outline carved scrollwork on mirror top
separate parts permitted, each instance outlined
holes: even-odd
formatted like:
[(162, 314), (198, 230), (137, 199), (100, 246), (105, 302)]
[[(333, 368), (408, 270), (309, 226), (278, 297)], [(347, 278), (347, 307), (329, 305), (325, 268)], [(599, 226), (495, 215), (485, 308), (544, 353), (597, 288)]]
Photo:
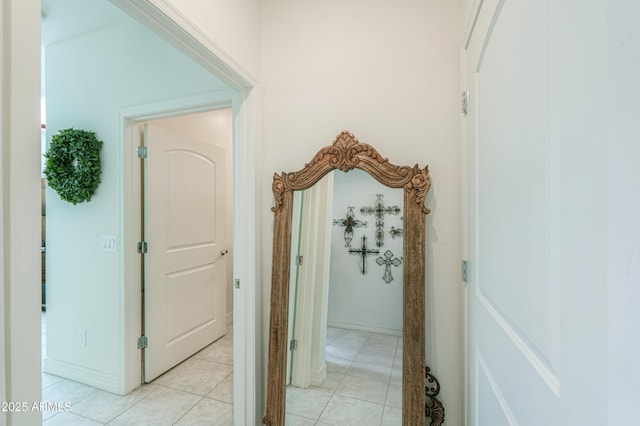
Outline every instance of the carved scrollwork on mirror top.
[[(274, 213), (274, 231), (270, 320), (269, 335), (267, 391), (267, 405), (263, 423), (269, 426), (283, 426), (285, 422), (285, 399), (290, 266), (291, 254), (291, 235), (293, 192), (310, 188), (332, 170), (348, 171), (354, 169), (363, 170), (388, 188), (404, 188), (403, 300), (402, 424), (406, 426), (424, 425), (428, 398), (432, 408), (434, 402), (425, 392), (425, 215), (431, 211), (423, 205), (431, 183), (427, 167), (394, 165), (370, 145), (358, 141), (351, 133), (344, 131), (339, 134), (331, 145), (322, 148), (300, 171), (275, 174), (272, 187), (275, 200)], [(440, 409), (429, 410), (432, 415), (432, 424), (440, 424)]]
[(365, 143), (360, 143), (351, 133), (344, 131), (338, 135), (332, 145), (322, 148), (304, 168), (297, 172), (274, 174), (273, 192), (277, 204), (272, 209), (275, 213), (282, 205), (284, 193), (287, 191), (307, 189), (317, 182), (329, 172), (336, 169), (345, 172), (355, 168), (363, 170), (385, 185), (392, 188), (403, 188), (411, 194), (411, 200), (420, 207), (425, 215), (431, 211), (423, 205), (431, 184), (427, 167), (420, 169), (417, 163), (414, 167), (404, 166), (397, 166), (390, 163), (388, 159), (381, 156), (376, 149)]

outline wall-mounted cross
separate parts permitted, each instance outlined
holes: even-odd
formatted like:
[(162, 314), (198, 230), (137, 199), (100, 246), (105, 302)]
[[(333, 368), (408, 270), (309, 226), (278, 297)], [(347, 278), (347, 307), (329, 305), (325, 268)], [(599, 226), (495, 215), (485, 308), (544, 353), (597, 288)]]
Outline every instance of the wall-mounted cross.
[(400, 213), (401, 209), (397, 206), (385, 207), (382, 198), (384, 194), (377, 194), (377, 199), (374, 207), (362, 207), (360, 210), (361, 213), (365, 215), (374, 215), (376, 219), (376, 245), (380, 248), (384, 243), (384, 214), (392, 214), (396, 215)]
[(386, 250), (383, 257), (381, 256), (376, 259), (376, 263), (379, 265), (385, 265), (385, 271), (383, 279), (386, 283), (390, 283), (393, 279), (391, 272), (391, 267), (392, 265), (397, 267), (401, 264), (401, 260), (398, 258), (394, 258), (393, 254), (390, 250)]
[[(393, 226), (392, 226), (389, 232), (393, 239), (395, 239), (396, 236), (402, 236), (403, 234), (403, 228), (397, 228)], [(401, 220), (403, 220), (403, 217), (401, 217)]]
[(349, 253), (355, 254), (359, 254), (362, 258), (362, 275), (366, 274), (366, 256), (372, 254), (379, 254), (379, 249), (367, 249), (367, 237), (362, 235), (362, 243), (360, 249), (349, 249)]
[(354, 217), (354, 207), (349, 207), (345, 219), (334, 220), (333, 223), (334, 225), (343, 226), (345, 227), (344, 236), (346, 247), (350, 247), (350, 244), (353, 237), (353, 228), (357, 228), (362, 227), (367, 225), (367, 221), (356, 220)]

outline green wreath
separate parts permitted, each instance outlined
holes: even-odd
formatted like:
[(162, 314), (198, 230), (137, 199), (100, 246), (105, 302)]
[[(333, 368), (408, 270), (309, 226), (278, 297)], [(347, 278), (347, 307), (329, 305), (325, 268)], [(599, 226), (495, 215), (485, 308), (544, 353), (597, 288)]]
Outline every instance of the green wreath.
[(103, 142), (97, 139), (94, 132), (71, 128), (62, 130), (52, 137), (49, 149), (45, 155), (46, 163), (44, 173), (47, 179), (47, 184), (59, 194), (62, 200), (75, 204), (90, 200), (101, 181), (101, 168), (99, 155)]

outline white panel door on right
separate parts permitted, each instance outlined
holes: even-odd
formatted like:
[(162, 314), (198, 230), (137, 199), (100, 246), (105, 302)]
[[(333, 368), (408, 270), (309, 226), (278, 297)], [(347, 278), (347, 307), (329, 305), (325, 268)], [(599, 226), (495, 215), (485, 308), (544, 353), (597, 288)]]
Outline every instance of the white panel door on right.
[(558, 232), (558, 173), (552, 111), (553, 94), (550, 90), (548, 1), (516, 1), (486, 0), (480, 3), (476, 21), (465, 48), (466, 86), (470, 92), (468, 113), (464, 119), (465, 144), (464, 148), (466, 236), (466, 255), (469, 260), (470, 274), (467, 290), (467, 360), (467, 424), (478, 426), (525, 425), (555, 425), (560, 404), (558, 275), (557, 260)]

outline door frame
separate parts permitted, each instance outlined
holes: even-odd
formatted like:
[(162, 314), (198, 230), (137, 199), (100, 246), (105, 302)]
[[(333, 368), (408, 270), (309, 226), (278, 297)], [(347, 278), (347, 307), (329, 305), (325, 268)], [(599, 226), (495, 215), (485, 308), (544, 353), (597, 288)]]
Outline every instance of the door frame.
[[(5, 84), (0, 90), (11, 88), (11, 96), (3, 96), (0, 105), (0, 126), (3, 130), (0, 170), (10, 174), (11, 179), (1, 183), (4, 192), (23, 195), (0, 198), (0, 250), (7, 272), (0, 279), (0, 287), (10, 298), (5, 306), (22, 306), (27, 308), (2, 311), (3, 325), (9, 337), (0, 339), (7, 375), (0, 378), (0, 393), (15, 401), (37, 401), (42, 399), (39, 339), (15, 339), (10, 336), (39, 335), (41, 286), (25, 286), (23, 282), (37, 282), (39, 272), (27, 266), (38, 262), (40, 254), (25, 249), (25, 241), (38, 241), (40, 236), (33, 224), (37, 221), (40, 201), (39, 145), (28, 144), (23, 141), (39, 140), (40, 32), (40, 0), (7, 0), (0, 9), (0, 17), (7, 22), (10, 14), (12, 25), (2, 26), (0, 40), (12, 47), (27, 47), (27, 54), (5, 49), (0, 54), (0, 78)], [(256, 178), (258, 164), (256, 160), (257, 104), (256, 80), (212, 41), (163, 0), (108, 0), (230, 86), (233, 94), (231, 102), (234, 113), (234, 229), (234, 275), (243, 285), (234, 290), (234, 363), (239, 374), (234, 375), (234, 417), (236, 424), (259, 424), (264, 405), (258, 385), (261, 367), (257, 352), (262, 349), (256, 345), (256, 323), (260, 318), (260, 295), (256, 286), (258, 226)], [(120, 283), (122, 302), (121, 329), (123, 333), (122, 347), (114, 348), (119, 355), (124, 353), (126, 329), (132, 303), (125, 291), (124, 253), (119, 253)], [(20, 413), (20, 419), (41, 423), (40, 412)], [(120, 170), (118, 186), (124, 189), (124, 167), (123, 156), (116, 159)], [(0, 423), (9, 422), (19, 416), (11, 413), (0, 417)], [(118, 201), (122, 218), (126, 214), (123, 195)], [(120, 373), (123, 379), (129, 364), (122, 360)], [(124, 130), (118, 149), (124, 150)], [(119, 232), (125, 231), (121, 221)], [(21, 72), (3, 73), (1, 70)], [(22, 238), (10, 238), (15, 234)], [(23, 125), (31, 122), (33, 127)], [(11, 235), (5, 234), (10, 229)]]
[[(173, 116), (230, 108), (234, 117), (233, 128), (233, 138), (234, 152), (237, 151), (237, 127), (245, 124), (241, 112), (242, 100), (233, 90), (224, 90), (206, 94), (129, 107), (118, 111), (122, 139), (118, 146), (122, 150), (117, 157), (123, 158), (121, 176), (124, 190), (122, 199), (121, 220), (124, 249), (122, 252), (124, 269), (123, 331), (125, 360), (123, 375), (127, 392), (139, 386), (142, 375), (142, 365), (141, 352), (137, 347), (136, 343), (141, 331), (142, 303), (140, 290), (141, 264), (140, 256), (134, 249), (140, 239), (142, 207), (141, 199), (141, 164), (137, 157), (137, 148), (140, 138), (135, 136), (140, 122)], [(250, 403), (248, 397), (256, 392), (247, 385), (255, 384), (255, 353), (248, 348), (255, 345), (255, 340), (247, 337), (255, 333), (255, 323), (246, 320), (248, 284), (247, 280), (243, 280), (244, 293), (234, 289), (233, 305), (234, 351), (234, 377), (234, 401), (245, 401), (245, 404), (234, 404), (234, 418), (255, 418), (255, 403)], [(245, 261), (242, 265), (242, 255), (250, 246), (243, 245), (243, 239), (251, 238), (251, 235), (241, 235), (241, 227), (234, 226), (234, 280), (251, 267)], [(234, 154), (233, 167), (234, 180), (237, 175), (245, 172), (248, 163)], [(234, 184), (234, 199), (233, 222), (242, 221), (237, 203), (242, 198), (237, 196), (237, 186)]]
[[(143, 192), (144, 166), (137, 156), (137, 149), (144, 144), (140, 126), (158, 119), (232, 108), (232, 91), (225, 90), (202, 95), (170, 100), (162, 103), (146, 104), (119, 111), (123, 127), (124, 143), (118, 146), (125, 146), (123, 155), (125, 167), (123, 176), (125, 181), (124, 200), (124, 213), (120, 223), (124, 226), (123, 238), (124, 244), (125, 298), (126, 316), (130, 313), (133, 317), (125, 319), (126, 328), (124, 332), (126, 345), (125, 350), (126, 392), (146, 382), (144, 371), (144, 364), (147, 353), (144, 349), (139, 351), (136, 345), (131, 345), (132, 341), (141, 335), (148, 335), (145, 331), (146, 313), (145, 301), (141, 297), (144, 292), (140, 290), (147, 287), (148, 271), (143, 273), (142, 264), (147, 268), (148, 258), (143, 260), (134, 248), (141, 239), (145, 240), (143, 228), (147, 222), (147, 213), (144, 205), (146, 196)], [(226, 327), (227, 318), (226, 302), (225, 298), (224, 322)], [(225, 288), (229, 284), (225, 275)]]
[[(234, 287), (233, 304), (233, 351), (234, 355), (233, 414), (235, 424), (259, 424), (264, 410), (262, 392), (258, 387), (260, 362), (257, 352), (261, 349), (257, 343), (257, 323), (260, 319), (259, 303), (261, 295), (257, 286), (257, 253), (258, 241), (257, 176), (258, 164), (256, 159), (257, 101), (256, 81), (219, 47), (164, 0), (144, 0), (133, 2), (129, 0), (108, 0), (112, 3), (227, 84), (232, 89), (218, 99), (218, 107), (231, 106), (233, 117), (233, 264)], [(136, 311), (141, 306), (129, 292), (128, 284), (123, 290), (123, 322), (124, 352), (127, 356), (122, 366), (126, 387), (140, 378), (135, 369), (141, 370), (141, 362), (134, 360), (140, 356), (137, 341), (141, 313)], [(156, 118), (178, 112), (196, 112), (198, 105), (183, 103), (183, 110), (170, 103), (175, 101), (124, 109), (119, 112), (118, 123), (122, 131), (122, 138), (119, 148), (124, 150), (126, 139), (125, 128), (134, 118), (138, 120)], [(123, 240), (130, 244), (131, 230), (124, 220), (130, 220), (135, 214), (131, 200), (126, 204), (123, 198), (121, 229)], [(122, 161), (123, 170), (119, 173), (125, 194), (132, 188), (125, 181), (126, 174), (131, 173), (130, 162)], [(126, 282), (131, 283), (129, 274), (139, 259), (131, 257), (124, 265), (123, 274)], [(125, 152), (120, 152), (118, 157), (124, 160)], [(215, 109), (210, 102), (207, 109)]]

